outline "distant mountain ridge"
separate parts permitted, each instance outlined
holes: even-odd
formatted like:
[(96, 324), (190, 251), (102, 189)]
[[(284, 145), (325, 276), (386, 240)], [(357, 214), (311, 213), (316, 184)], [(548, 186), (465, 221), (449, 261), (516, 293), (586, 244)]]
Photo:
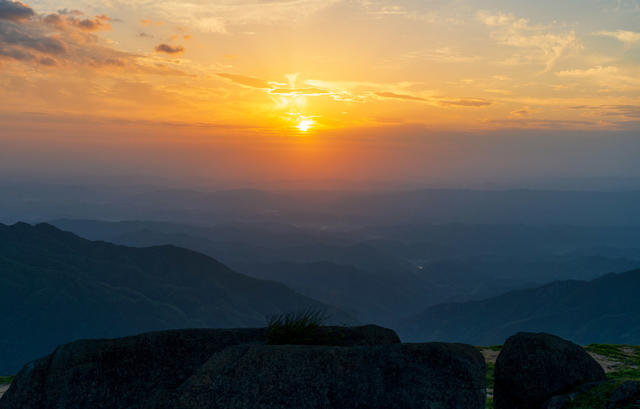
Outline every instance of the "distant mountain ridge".
[(272, 223), (231, 222), (202, 226), (152, 221), (111, 221), (60, 219), (49, 223), (92, 240), (103, 240), (127, 246), (142, 247), (169, 244), (190, 249), (213, 257), (236, 271), (256, 278), (278, 281), (299, 293), (349, 312), (362, 322), (371, 322), (397, 329), (404, 318), (418, 313), (433, 305), (484, 299), (516, 289), (537, 287), (547, 282), (570, 279), (589, 280), (611, 271), (626, 271), (640, 266), (640, 249), (628, 248), (640, 239), (640, 229), (620, 227), (489, 225), (427, 225), (385, 226), (343, 231)]
[[(197, 327), (244, 327), (264, 325), (266, 315), (309, 308), (326, 309), (326, 305), (296, 293), (280, 283), (252, 278), (235, 272), (212, 258), (193, 251), (171, 246), (135, 248), (87, 240), (47, 224), (31, 225), (19, 223), (9, 226), (0, 224), (0, 360), (0, 373), (14, 373), (28, 361), (48, 353), (58, 344), (81, 338), (99, 338), (120, 336), (161, 329)], [(349, 320), (345, 315), (336, 319)]]
[(427, 189), (404, 191), (288, 191), (234, 190), (204, 191), (185, 189), (166, 189), (153, 186), (140, 186), (118, 187), (101, 185), (55, 186), (0, 185), (0, 220), (49, 220), (73, 216), (74, 218), (124, 220), (141, 218), (194, 224), (217, 223), (232, 220), (338, 226), (353, 226), (432, 223), (509, 224), (564, 224), (598, 226), (640, 226), (640, 190), (606, 191), (540, 190), (530, 189), (490, 190), (456, 189)]
[(442, 304), (434, 306), (408, 320), (399, 332), (404, 339), (421, 340), (443, 340), (481, 345), (502, 344), (509, 335), (520, 331), (553, 333), (580, 344), (601, 343), (611, 343), (636, 345), (640, 343), (640, 269), (617, 274), (612, 273), (591, 281), (570, 280), (554, 282), (537, 288), (514, 291), (481, 301)]

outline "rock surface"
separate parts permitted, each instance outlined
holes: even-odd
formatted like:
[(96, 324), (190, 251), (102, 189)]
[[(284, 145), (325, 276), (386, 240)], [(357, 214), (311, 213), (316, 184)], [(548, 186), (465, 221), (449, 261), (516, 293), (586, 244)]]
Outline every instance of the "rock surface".
[(484, 409), (485, 367), (481, 354), (473, 347), (457, 344), (400, 344), (394, 331), (375, 326), (354, 327), (323, 327), (317, 330), (319, 345), (266, 345), (267, 329), (239, 329), (221, 330), (209, 329), (154, 332), (120, 339), (76, 341), (59, 347), (49, 356), (29, 363), (18, 375), (0, 402), (0, 409), (90, 409), (259, 408), (395, 408)]
[(626, 381), (613, 391), (611, 396), (607, 405), (607, 409), (620, 409), (627, 405), (636, 401), (636, 400), (640, 401), (640, 382), (636, 381)]
[(583, 349), (575, 344), (553, 335), (541, 333), (518, 333), (507, 340), (496, 362), (495, 374), (494, 404), (496, 409), (539, 409), (554, 396), (563, 394), (580, 385), (588, 383), (606, 380), (604, 369)]
[[(400, 343), (400, 339), (397, 334), (393, 330), (373, 325), (350, 327), (328, 326), (320, 326), (308, 332), (307, 336), (303, 337), (296, 337), (299, 342), (295, 342), (304, 345), (348, 346), (369, 345), (387, 345)], [(275, 345), (292, 344), (285, 336), (277, 334), (268, 337), (269, 344)]]
[(547, 401), (542, 405), (542, 409), (563, 409), (567, 407), (571, 402), (579, 396), (600, 385), (604, 382), (601, 381), (584, 384), (572, 390), (572, 392), (566, 394), (554, 396)]
[(171, 393), (215, 353), (227, 347), (241, 343), (262, 342), (266, 335), (266, 329), (204, 330), (181, 330), (156, 332), (118, 339), (104, 340), (81, 340), (60, 346), (50, 356), (28, 363), (15, 378), (10, 388), (0, 401), (0, 408), (23, 409), (50, 408), (111, 408), (143, 408), (148, 400), (162, 401), (167, 400)]
[(483, 409), (485, 405), (485, 364), (481, 355), (474, 347), (458, 344), (429, 343), (425, 344), (406, 344), (366, 347), (282, 346), (246, 345), (230, 348), (213, 356), (196, 375), (189, 379), (180, 389), (176, 409), (282, 409), (286, 408), (307, 409), (331, 408), (335, 409), (420, 408)]

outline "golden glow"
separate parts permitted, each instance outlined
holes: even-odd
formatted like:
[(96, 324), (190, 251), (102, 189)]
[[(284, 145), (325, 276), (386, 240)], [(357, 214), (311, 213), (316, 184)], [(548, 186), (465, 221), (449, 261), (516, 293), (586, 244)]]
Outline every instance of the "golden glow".
[[(187, 9), (174, 1), (116, 3), (105, 8), (99, 0), (65, 2), (100, 14), (80, 19), (63, 13), (44, 20), (50, 11), (59, 8), (54, 0), (22, 1), (38, 18), (15, 20), (9, 25), (36, 46), (0, 38), (0, 71), (0, 114), (9, 117), (19, 112), (105, 117), (141, 121), (175, 122), (276, 133), (361, 129), (413, 125), (439, 130), (472, 130), (525, 128), (618, 129), (637, 128), (640, 103), (640, 63), (631, 57), (640, 49), (640, 30), (629, 31), (639, 14), (632, 0), (610, 9), (606, 23), (601, 19), (603, 2), (592, 2), (565, 16), (552, 3), (521, 7), (511, 1), (508, 8), (492, 8), (480, 0), (445, 2), (437, 11), (422, 2), (403, 0), (350, 1), (326, 0), (244, 2), (191, 2)], [(103, 11), (116, 16), (131, 13), (126, 23), (108, 24)], [(54, 37), (55, 49), (47, 49)]]
[(301, 119), (297, 126), (298, 129), (303, 132), (306, 132), (311, 128), (315, 121), (314, 120), (309, 118), (304, 118), (306, 119)]

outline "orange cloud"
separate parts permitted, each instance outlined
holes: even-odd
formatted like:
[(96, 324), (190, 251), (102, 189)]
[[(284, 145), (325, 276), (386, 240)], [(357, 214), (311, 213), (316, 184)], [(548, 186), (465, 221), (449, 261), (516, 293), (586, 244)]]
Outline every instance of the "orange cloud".
[(428, 100), (424, 98), (419, 97), (406, 94), (401, 94), (390, 92), (376, 92), (375, 95), (384, 98), (399, 99), (403, 100), (416, 101), (427, 102)]
[(268, 81), (248, 76), (226, 73), (218, 73), (217, 75), (232, 81), (235, 83), (245, 86), (254, 88), (267, 89), (272, 87)]
[(110, 18), (103, 14), (91, 19), (87, 18), (81, 19), (72, 16), (57, 14), (53, 13), (46, 16), (43, 21), (47, 24), (55, 27), (60, 30), (64, 30), (70, 27), (78, 29), (82, 31), (89, 32), (107, 30), (111, 30), (111, 25), (109, 24)]
[(452, 100), (443, 100), (439, 101), (439, 104), (447, 106), (452, 106), (473, 107), (480, 107), (489, 106), (493, 102), (482, 99), (454, 99)]
[(184, 47), (180, 45), (174, 46), (164, 43), (160, 44), (155, 47), (156, 52), (170, 54), (179, 54), (184, 52), (185, 51)]

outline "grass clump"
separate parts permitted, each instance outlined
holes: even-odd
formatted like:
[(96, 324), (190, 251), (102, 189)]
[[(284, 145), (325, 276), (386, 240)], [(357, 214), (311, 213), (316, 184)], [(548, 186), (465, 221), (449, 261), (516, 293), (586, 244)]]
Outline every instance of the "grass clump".
[(495, 381), (495, 364), (487, 362), (486, 365), (486, 388), (489, 389), (493, 390)]
[(488, 346), (476, 346), (477, 349), (481, 351), (484, 350), (489, 350), (499, 352), (502, 350), (503, 346), (501, 345), (492, 345)]
[(629, 358), (628, 354), (624, 352), (624, 348), (635, 348), (628, 346), (621, 345), (599, 344), (591, 344), (585, 347), (585, 349), (590, 352), (618, 361), (623, 362), (627, 361)]
[(622, 382), (606, 382), (592, 388), (585, 392), (577, 395), (568, 405), (566, 409), (586, 409), (605, 408), (610, 398), (611, 394)]
[(12, 376), (0, 376), (0, 384), (9, 384), (13, 382), (14, 377)]
[(307, 311), (289, 313), (267, 317), (267, 343), (271, 345), (278, 345), (291, 344), (304, 345), (313, 344), (316, 340), (319, 328), (328, 318), (326, 313), (321, 310), (305, 310)]
[(493, 393), (495, 381), (495, 364), (490, 362), (486, 362), (486, 387), (488, 394), (485, 405), (486, 409), (494, 409), (493, 397)]
[(615, 362), (619, 363), (619, 367), (608, 373), (607, 375), (609, 379), (614, 381), (635, 380), (640, 381), (640, 347), (636, 346), (623, 345), (591, 344), (586, 347), (587, 351), (603, 356)]
[[(625, 381), (630, 380), (640, 381), (640, 347), (627, 345), (592, 344), (585, 347), (587, 351), (604, 357), (619, 364), (618, 366), (607, 374), (609, 381), (595, 387), (586, 392), (579, 395), (571, 402), (567, 409), (586, 409), (601, 408), (605, 407), (613, 391)], [(635, 409), (640, 408), (640, 404), (633, 403), (626, 406), (625, 409)]]

